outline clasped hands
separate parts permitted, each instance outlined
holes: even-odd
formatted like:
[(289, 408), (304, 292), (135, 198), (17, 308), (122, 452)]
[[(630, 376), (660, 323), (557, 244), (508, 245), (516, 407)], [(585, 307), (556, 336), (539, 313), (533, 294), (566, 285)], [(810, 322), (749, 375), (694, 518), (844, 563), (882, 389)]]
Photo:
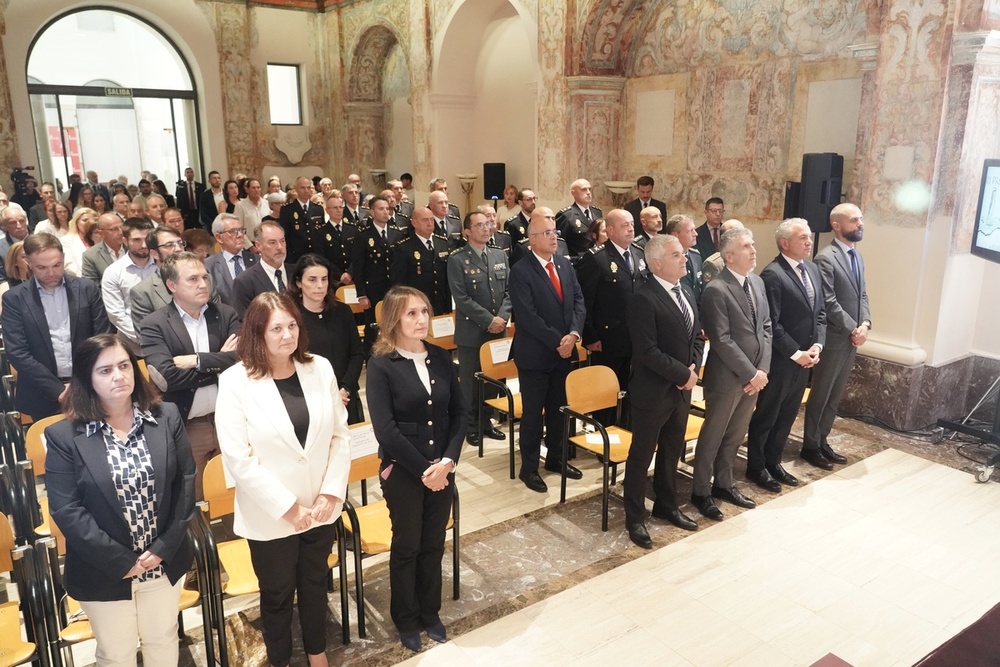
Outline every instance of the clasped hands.
[(439, 461), (430, 465), (423, 473), (421, 480), (426, 487), (435, 492), (440, 491), (447, 487), (449, 483), (446, 476), (454, 470), (454, 464), (450, 462), (446, 463)]
[(573, 334), (564, 335), (556, 349), (557, 353), (563, 358), (570, 358), (577, 342), (577, 336)]
[(867, 323), (863, 323), (853, 330), (851, 334), (851, 338), (852, 344), (856, 347), (860, 347), (866, 342), (869, 331)]
[(294, 504), (283, 516), (285, 520), (292, 524), (296, 531), (300, 532), (309, 529), (314, 521), (320, 524), (329, 520), (337, 505), (343, 501), (329, 494), (319, 494), (311, 507), (307, 507), (298, 503)]
[(758, 369), (755, 375), (743, 388), (744, 392), (749, 395), (753, 395), (759, 392), (767, 385), (768, 381), (767, 373), (765, 371)]
[(162, 559), (146, 549), (138, 558), (135, 564), (123, 577), (123, 579), (128, 579), (142, 574), (147, 571), (154, 569), (161, 564)]
[(794, 361), (804, 368), (811, 368), (819, 363), (821, 348), (817, 345), (813, 345), (808, 350), (802, 351), (802, 354)]

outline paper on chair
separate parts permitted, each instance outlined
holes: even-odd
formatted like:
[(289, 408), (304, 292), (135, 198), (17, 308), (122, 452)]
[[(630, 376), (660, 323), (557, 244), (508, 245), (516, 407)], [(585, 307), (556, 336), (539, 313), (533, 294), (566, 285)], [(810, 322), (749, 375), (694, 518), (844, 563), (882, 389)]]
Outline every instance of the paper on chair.
[[(589, 433), (585, 435), (587, 444), (599, 445), (603, 443), (603, 439), (600, 433)], [(608, 435), (609, 444), (614, 445), (621, 444), (621, 440), (619, 435), (613, 433)]]
[(510, 350), (513, 339), (511, 338), (505, 338), (489, 342), (492, 362), (495, 364), (499, 364), (509, 360), (510, 354)]
[(356, 287), (348, 287), (344, 289), (343, 294), (344, 302), (347, 304), (355, 304), (359, 303)]
[(441, 338), (454, 335), (455, 331), (455, 319), (453, 315), (447, 315), (438, 317), (432, 319), (431, 324), (432, 336), (435, 338)]
[(363, 426), (351, 427), (351, 441), (350, 443), (352, 460), (373, 454), (377, 454), (378, 450), (378, 443), (375, 437), (372, 424)]

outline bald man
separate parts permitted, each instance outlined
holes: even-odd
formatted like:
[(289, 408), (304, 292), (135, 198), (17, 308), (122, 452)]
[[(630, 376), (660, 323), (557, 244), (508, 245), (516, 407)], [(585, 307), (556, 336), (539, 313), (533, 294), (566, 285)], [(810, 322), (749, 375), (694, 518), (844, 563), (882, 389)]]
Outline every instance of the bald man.
[(567, 244), (574, 263), (586, 252), (590, 244), (588, 233), (591, 223), (599, 218), (603, 217), (603, 212), (599, 208), (591, 206), (592, 196), (592, 187), (589, 181), (581, 178), (572, 183), (570, 188), (574, 203), (560, 210), (556, 217), (556, 227)]
[(658, 208), (650, 206), (643, 209), (640, 213), (640, 226), (636, 231), (636, 242), (640, 247), (644, 247), (647, 241), (661, 231), (663, 224), (662, 214)]
[[(724, 267), (724, 261), (720, 253), (716, 252), (705, 259), (703, 256), (702, 267), (702, 289), (711, 279), (719, 274)], [(736, 219), (729, 219), (722, 223), (720, 232), (723, 234), (731, 229), (744, 228), (743, 223)]]

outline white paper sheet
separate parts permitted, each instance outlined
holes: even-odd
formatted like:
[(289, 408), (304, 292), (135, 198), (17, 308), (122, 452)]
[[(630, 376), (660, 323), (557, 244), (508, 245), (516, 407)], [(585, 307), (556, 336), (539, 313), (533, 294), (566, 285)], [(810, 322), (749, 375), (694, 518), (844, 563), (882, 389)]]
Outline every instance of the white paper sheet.
[[(587, 444), (599, 445), (603, 443), (603, 439), (600, 433), (588, 433), (586, 436), (586, 440)], [(611, 433), (608, 437), (610, 445), (614, 445), (621, 444), (621, 440), (618, 434)]]
[(510, 349), (513, 339), (511, 338), (505, 338), (489, 342), (492, 362), (495, 364), (499, 364), (509, 360), (510, 353)]
[(378, 453), (378, 443), (375, 437), (372, 424), (362, 426), (353, 426), (351, 429), (351, 460)]
[(343, 290), (344, 302), (347, 304), (355, 304), (359, 303), (356, 287), (348, 287)]
[(433, 318), (431, 322), (431, 333), (434, 338), (443, 338), (449, 336), (453, 336), (455, 332), (455, 319), (453, 315), (448, 315)]

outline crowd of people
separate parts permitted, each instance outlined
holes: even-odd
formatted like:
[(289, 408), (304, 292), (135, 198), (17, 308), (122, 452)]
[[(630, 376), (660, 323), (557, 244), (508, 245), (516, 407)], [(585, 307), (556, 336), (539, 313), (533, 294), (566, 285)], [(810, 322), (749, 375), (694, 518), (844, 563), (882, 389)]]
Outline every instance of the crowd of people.
[[(834, 240), (814, 256), (809, 221), (786, 219), (774, 230), (778, 255), (759, 272), (754, 235), (713, 196), (698, 227), (690, 214), (668, 215), (648, 175), (637, 180), (637, 198), (605, 214), (592, 204), (593, 188), (584, 178), (570, 184), (571, 204), (557, 211), (538, 205), (534, 191), (509, 185), (499, 200), (460, 214), (443, 178), (430, 181), (426, 206), (411, 201), (408, 173), (379, 193), (365, 194), (355, 173), (338, 189), (330, 178), (299, 178), (291, 183), (210, 172), (206, 188), (189, 168), (171, 196), (156, 175), (144, 174), (132, 195), (124, 178), (102, 185), (93, 171), (73, 181), (68, 198), (58, 200), (52, 182), (0, 201), (4, 290), (0, 318), (8, 360), (18, 373), (16, 408), (36, 420), (63, 412), (68, 420), (50, 428), (52, 512), (68, 539), (66, 588), (97, 616), (98, 658), (113, 665), (134, 637), (151, 650), (150, 665), (176, 618), (150, 630), (140, 621), (125, 640), (103, 629), (127, 616), (122, 607), (106, 613), (104, 602), (132, 600), (129, 619), (179, 591), (178, 579), (191, 563), (178, 532), (190, 520), (207, 462), (220, 453), (236, 490), (235, 533), (248, 539), (260, 584), (264, 635), (272, 665), (289, 663), (292, 601), (297, 595), (305, 649), (312, 666), (325, 664), (325, 572), (350, 468), (348, 425), (365, 421), (362, 383), (382, 462), (380, 479), (394, 528), (390, 559), (391, 615), (404, 646), (419, 651), (421, 629), (438, 642), (448, 639), (439, 615), (443, 540), (462, 443), (506, 438), (491, 417), (479, 422), (474, 383), (483, 344), (514, 331), (510, 354), (518, 369), (523, 412), (519, 429), (520, 481), (533, 492), (548, 491), (542, 472), (579, 479), (583, 472), (564, 461), (561, 407), (566, 404), (565, 381), (580, 351), (613, 370), (625, 395), (622, 423), (634, 433), (624, 479), (626, 529), (634, 544), (650, 549), (646, 481), (653, 463), (652, 515), (689, 531), (699, 523), (683, 511), (675, 481), (695, 384), (703, 383), (706, 417), (696, 447), (691, 505), (710, 521), (724, 519), (716, 500), (751, 509), (756, 502), (734, 484), (736, 450), (748, 438), (747, 481), (768, 493), (799, 483), (782, 465), (785, 444), (811, 375), (801, 459), (824, 470), (847, 461), (826, 441), (855, 356), (871, 326), (862, 257), (854, 245), (863, 238), (863, 213), (853, 204), (840, 204), (829, 214)], [(455, 356), (427, 342), (433, 316), (454, 313)], [(352, 287), (360, 314), (335, 297), (340, 286)], [(81, 465), (111, 470), (96, 480), (80, 474)], [(102, 487), (103, 498), (87, 492), (91, 483)], [(610, 426), (614, 410), (596, 416)], [(150, 382), (137, 373), (144, 358)]]

